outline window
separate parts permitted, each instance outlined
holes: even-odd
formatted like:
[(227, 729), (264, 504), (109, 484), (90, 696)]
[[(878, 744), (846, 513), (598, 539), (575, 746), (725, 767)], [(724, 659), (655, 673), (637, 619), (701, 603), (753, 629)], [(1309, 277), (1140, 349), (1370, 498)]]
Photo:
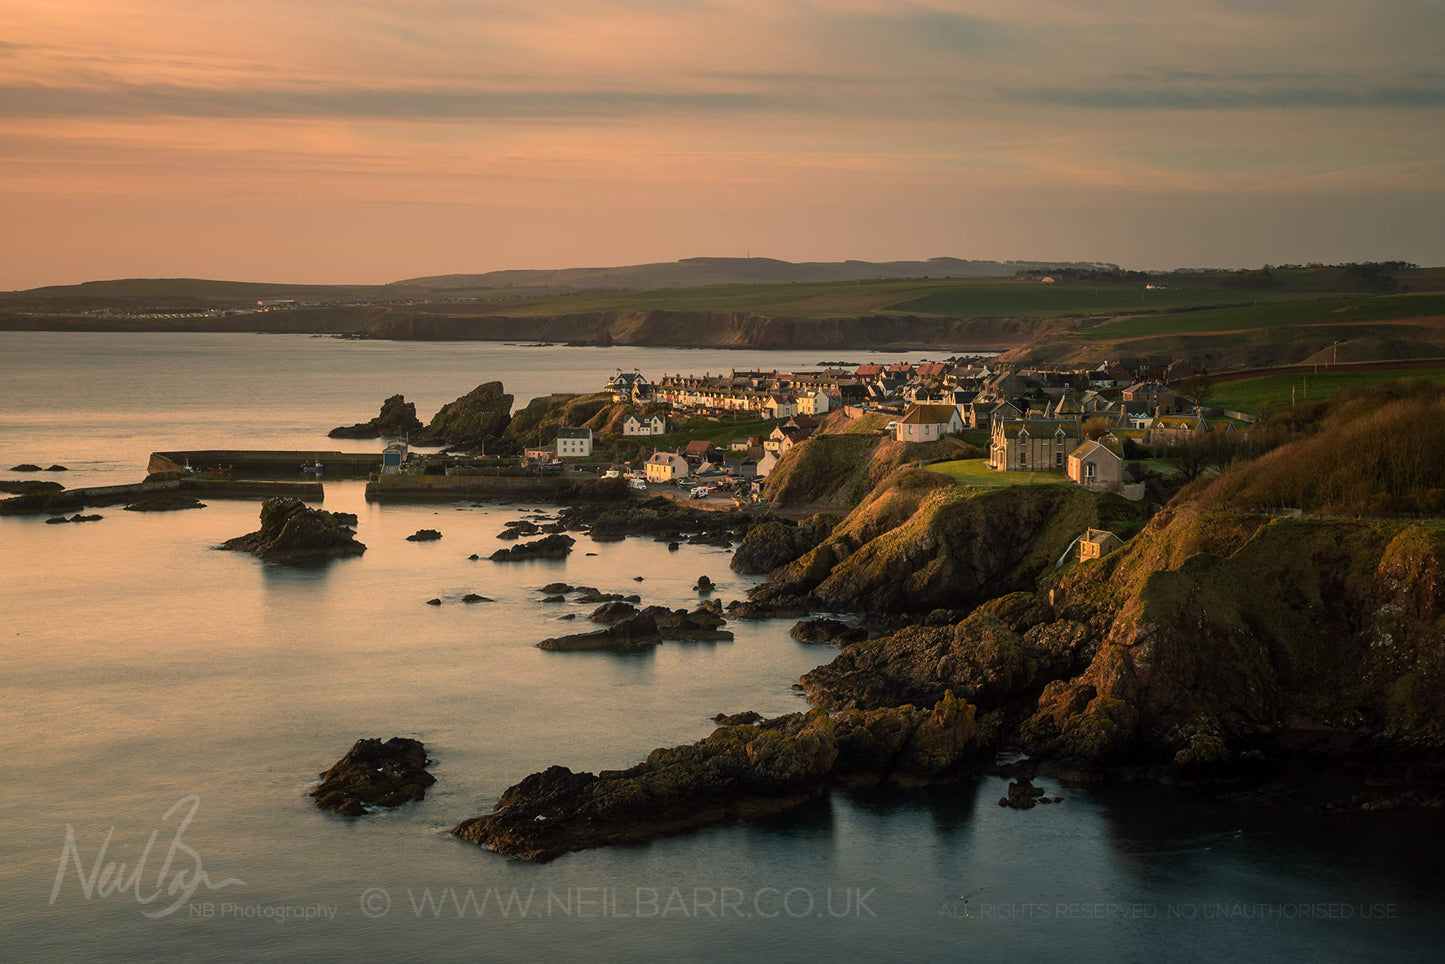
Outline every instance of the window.
[(1063, 462), (1063, 456), (1062, 452), (1058, 452), (1055, 456), (1055, 466), (1062, 466)]
[(1092, 481), (1096, 475), (1096, 468), (1095, 463), (1090, 462), (1084, 464), (1084, 477), (1088, 480)]

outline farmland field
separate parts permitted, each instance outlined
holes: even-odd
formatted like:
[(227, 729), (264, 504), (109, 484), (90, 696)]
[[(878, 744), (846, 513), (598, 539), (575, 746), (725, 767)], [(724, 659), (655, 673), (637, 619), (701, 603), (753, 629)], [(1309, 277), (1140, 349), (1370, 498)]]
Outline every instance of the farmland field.
[(1286, 300), (1259, 304), (1118, 319), (1080, 332), (1080, 337), (1091, 339), (1116, 339), (1202, 332), (1219, 332), (1303, 325), (1339, 324), (1343, 325), (1445, 314), (1445, 294), (1429, 293), (1369, 297), (1365, 296)]
[(1371, 388), (1393, 381), (1404, 379), (1428, 380), (1436, 384), (1445, 384), (1445, 366), (1440, 367), (1393, 370), (1307, 372), (1269, 375), (1223, 382), (1217, 385), (1208, 400), (1208, 404), (1225, 409), (1255, 413), (1274, 403), (1289, 404), (1292, 390), (1298, 402), (1324, 400), (1348, 388)]

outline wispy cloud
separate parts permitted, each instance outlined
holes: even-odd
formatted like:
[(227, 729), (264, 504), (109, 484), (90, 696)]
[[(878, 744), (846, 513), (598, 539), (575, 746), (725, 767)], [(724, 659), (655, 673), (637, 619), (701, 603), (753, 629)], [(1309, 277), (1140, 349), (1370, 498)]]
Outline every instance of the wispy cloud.
[(1057, 87), (999, 88), (1000, 95), (1009, 100), (1023, 103), (1107, 110), (1215, 110), (1308, 108), (1357, 109), (1361, 108), (1438, 110), (1445, 107), (1445, 86), (1373, 87), (1368, 88), (1195, 86), (1149, 87), (1135, 86), (1104, 88), (1061, 88)]

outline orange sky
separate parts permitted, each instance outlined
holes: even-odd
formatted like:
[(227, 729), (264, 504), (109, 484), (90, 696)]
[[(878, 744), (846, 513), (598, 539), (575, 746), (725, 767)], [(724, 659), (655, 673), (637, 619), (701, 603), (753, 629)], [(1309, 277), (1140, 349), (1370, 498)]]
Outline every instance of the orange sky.
[(124, 276), (194, 276), (283, 281), (374, 282), (424, 274), (756, 254), (795, 260), (956, 257), (1109, 260), (1139, 267), (1393, 258), (1445, 264), (1445, 5), (1435, 0), (1283, 0), (923, 2), (700, 0), (477, 2), (430, 0), (0, 0), (0, 198), (8, 227), (0, 243), (0, 289)]

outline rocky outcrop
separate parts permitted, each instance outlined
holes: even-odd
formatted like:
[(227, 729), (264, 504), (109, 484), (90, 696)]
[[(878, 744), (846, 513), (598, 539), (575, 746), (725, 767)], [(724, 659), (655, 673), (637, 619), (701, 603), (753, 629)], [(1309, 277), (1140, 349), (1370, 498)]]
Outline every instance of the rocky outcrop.
[(696, 744), (654, 750), (643, 763), (622, 771), (577, 774), (559, 765), (531, 775), (504, 792), (492, 813), (462, 822), (452, 833), (499, 853), (542, 862), (571, 851), (655, 839), (730, 820), (757, 817), (785, 810), (821, 795), (834, 785), (923, 785), (954, 780), (971, 768), (979, 751), (972, 708), (949, 696), (928, 710), (909, 706), (872, 714), (846, 714), (835, 721), (821, 710), (786, 715), (751, 725), (724, 725)]
[(720, 726), (728, 726), (751, 725), (765, 719), (755, 711), (744, 711), (739, 713), (730, 715), (719, 713), (712, 718), (713, 722)]
[(266, 561), (285, 563), (360, 555), (367, 547), (355, 539), (355, 531), (334, 513), (308, 507), (299, 499), (291, 497), (270, 498), (261, 504), (260, 515), (261, 528), (254, 532), (227, 541), (218, 548), (229, 550), (246, 551)]
[(332, 438), (364, 439), (383, 437), (404, 437), (420, 433), (423, 427), (416, 414), (415, 405), (406, 401), (403, 395), (399, 394), (388, 397), (382, 404), (379, 414), (366, 422), (334, 428), (327, 435)]
[(125, 511), (146, 512), (177, 511), (206, 508), (206, 504), (191, 496), (169, 493), (150, 497), (123, 507)]
[(734, 638), (733, 632), (721, 628), (728, 622), (720, 613), (701, 607), (690, 612), (684, 609), (671, 610), (660, 606), (649, 606), (642, 610), (642, 614), (653, 619), (663, 639), (669, 641), (694, 642), (729, 641)]
[(49, 524), (81, 523), (95, 521), (99, 521), (104, 517), (99, 514), (75, 514), (68, 517), (62, 516), (58, 516), (46, 519), (44, 523)]
[(818, 546), (841, 520), (839, 516), (819, 513), (800, 524), (775, 519), (762, 522), (749, 529), (734, 553), (730, 566), (734, 571), (745, 574), (765, 574), (791, 562)]
[(484, 383), (465, 395), (443, 406), (412, 443), (427, 445), (470, 445), (481, 444), (501, 438), (510, 420), (513, 396), (505, 393), (501, 381)]
[(30, 463), (22, 463), (10, 467), (10, 471), (15, 472), (38, 472), (42, 471), (42, 467), (36, 464)]
[(494, 561), (521, 561), (535, 559), (561, 559), (570, 554), (576, 540), (564, 534), (555, 533), (538, 540), (496, 550), (489, 558)]
[(390, 808), (424, 798), (426, 790), (437, 781), (426, 769), (430, 762), (423, 744), (413, 739), (394, 737), (384, 742), (379, 739), (359, 739), (341, 759), (321, 775), (321, 784), (310, 794), (320, 809), (348, 816), (362, 816), (370, 808)]
[(434, 529), (420, 529), (411, 535), (406, 537), (406, 541), (415, 542), (427, 542), (440, 540), (442, 537), (442, 533)]
[(1099, 523), (1098, 498), (1080, 487), (1060, 484), (979, 489), (957, 488), (942, 474), (907, 468), (895, 474), (844, 520), (820, 546), (771, 573), (765, 583), (749, 592), (749, 600), (764, 609), (775, 604), (790, 612), (801, 603), (815, 610), (893, 614), (925, 613), (938, 608), (963, 608), (1011, 591), (1032, 588), (1084, 528)]
[(624, 650), (653, 645), (662, 642), (662, 636), (655, 621), (650, 615), (638, 614), (618, 622), (604, 629), (543, 640), (536, 645), (541, 650), (564, 652), (608, 650)]

